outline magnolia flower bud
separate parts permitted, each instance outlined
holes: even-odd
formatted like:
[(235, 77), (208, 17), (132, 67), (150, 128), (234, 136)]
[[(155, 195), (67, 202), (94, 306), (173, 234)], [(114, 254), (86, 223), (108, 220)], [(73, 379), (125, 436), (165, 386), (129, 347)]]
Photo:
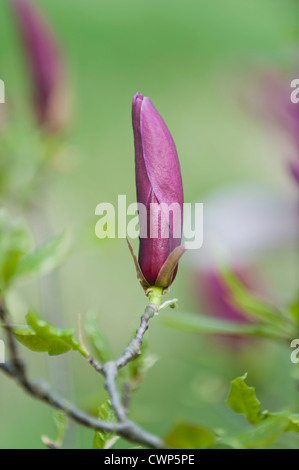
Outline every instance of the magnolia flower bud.
[(185, 250), (181, 245), (183, 213), (183, 189), (179, 162), (175, 145), (171, 135), (164, 121), (148, 98), (138, 93), (134, 96), (132, 114), (134, 135), (137, 200), (139, 204), (140, 242), (138, 262), (135, 258), (139, 279), (144, 288), (155, 286), (168, 288), (174, 280), (177, 272), (178, 262)]
[(36, 113), (38, 122), (43, 128), (49, 132), (54, 132), (61, 131), (65, 126), (68, 120), (70, 108), (69, 103), (69, 95), (67, 87), (65, 72), (65, 66), (62, 54), (54, 36), (48, 25), (36, 6), (29, 0), (12, 0), (11, 3), (18, 25), (21, 39), (24, 44), (27, 60), (31, 70), (33, 82), (34, 102), (34, 109)]

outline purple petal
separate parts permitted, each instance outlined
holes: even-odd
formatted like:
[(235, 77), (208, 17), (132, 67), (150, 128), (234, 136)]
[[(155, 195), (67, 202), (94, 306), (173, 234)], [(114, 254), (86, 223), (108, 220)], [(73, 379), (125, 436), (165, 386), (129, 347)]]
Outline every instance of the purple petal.
[(143, 157), (146, 169), (147, 175), (158, 202), (163, 202), (169, 205), (174, 202), (180, 203), (181, 208), (183, 203), (183, 192), (181, 175), (179, 162), (175, 145), (171, 135), (164, 121), (154, 107), (149, 98), (144, 98), (142, 104), (140, 113), (142, 142), (143, 146)]
[(297, 164), (296, 164), (292, 162), (290, 164), (290, 168), (291, 172), (295, 179), (298, 184), (299, 184), (299, 160)]

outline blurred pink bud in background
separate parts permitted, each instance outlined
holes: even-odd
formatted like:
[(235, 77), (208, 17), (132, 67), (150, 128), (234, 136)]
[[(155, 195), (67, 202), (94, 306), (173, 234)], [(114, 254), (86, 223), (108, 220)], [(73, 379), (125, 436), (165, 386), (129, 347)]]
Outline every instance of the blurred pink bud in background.
[(248, 289), (253, 293), (269, 298), (268, 287), (258, 262), (268, 253), (272, 253), (288, 245), (296, 246), (299, 236), (299, 206), (291, 195), (285, 194), (278, 191), (255, 187), (251, 188), (242, 187), (224, 189), (213, 194), (204, 201), (204, 246), (187, 258), (192, 267), (194, 294), (202, 312), (228, 321), (248, 322), (248, 317), (232, 303), (229, 292), (221, 273), (220, 267), (224, 262)]
[(18, 28), (21, 40), (24, 46), (25, 52), (25, 57), (31, 71), (33, 94), (33, 103), (38, 122), (47, 132), (52, 133), (59, 132), (63, 130), (68, 122), (70, 111), (70, 98), (66, 76), (66, 71), (64, 59), (62, 52), (50, 27), (34, 2), (30, 0), (11, 0), (11, 4)]

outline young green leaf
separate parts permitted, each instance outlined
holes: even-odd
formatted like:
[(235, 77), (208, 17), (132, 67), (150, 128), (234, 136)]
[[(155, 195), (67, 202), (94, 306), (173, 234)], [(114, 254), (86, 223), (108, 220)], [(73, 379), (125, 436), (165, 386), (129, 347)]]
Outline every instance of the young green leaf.
[(279, 439), (283, 432), (293, 431), (299, 433), (299, 415), (282, 412), (270, 413), (266, 411), (261, 412), (261, 406), (260, 402), (257, 398), (253, 387), (249, 387), (245, 382), (247, 374), (244, 375), (232, 381), (231, 388), (227, 402), (231, 409), (237, 413), (245, 415), (248, 421), (254, 425), (252, 429), (240, 435), (232, 437), (227, 437), (220, 439), (220, 445), (224, 444), (239, 449), (247, 448), (252, 449), (260, 449), (268, 447), (275, 443)]
[(87, 353), (77, 340), (73, 338), (74, 329), (62, 329), (55, 327), (50, 324), (39, 318), (35, 312), (31, 311), (27, 314), (26, 319), (27, 323), (39, 338), (45, 341), (48, 345), (48, 349), (47, 351), (49, 355), (59, 355), (67, 352), (70, 350), (75, 350), (79, 351), (82, 355), (87, 356)]
[[(120, 437), (113, 433), (96, 431), (94, 436), (93, 447), (95, 449), (108, 449), (112, 448), (119, 438)], [(114, 412), (112, 408), (110, 400), (101, 405), (98, 412), (98, 419), (109, 422), (117, 422), (116, 417)]]
[(271, 447), (281, 436), (287, 428), (288, 424), (288, 418), (283, 415), (278, 415), (276, 416), (269, 416), (268, 418), (256, 425), (250, 430), (235, 437), (222, 439), (223, 441), (232, 447), (236, 449), (263, 449)]
[(279, 338), (283, 337), (280, 332), (275, 326), (262, 324), (249, 324), (227, 321), (221, 320), (196, 313), (184, 312), (166, 312), (159, 316), (161, 322), (166, 325), (180, 330), (206, 334), (239, 335), (260, 337)]
[(222, 275), (230, 294), (229, 299), (233, 305), (235, 305), (250, 317), (260, 322), (276, 327), (278, 331), (288, 336), (293, 334), (293, 328), (287, 321), (287, 319), (282, 311), (275, 306), (267, 302), (250, 292), (247, 288), (236, 275), (226, 268), (222, 270)]
[(249, 387), (245, 382), (247, 375), (246, 373), (245, 375), (236, 379), (231, 382), (231, 387), (227, 401), (228, 406), (234, 411), (239, 414), (243, 414), (250, 423), (255, 424), (259, 422), (264, 418), (261, 412), (261, 402), (257, 399), (254, 387)]
[(87, 353), (80, 343), (73, 337), (74, 329), (61, 329), (53, 326), (38, 317), (36, 313), (30, 310), (26, 317), (27, 325), (13, 325), (11, 326), (13, 334), (18, 341), (29, 349), (36, 352), (46, 352), (50, 355), (59, 355), (67, 352), (71, 350), (79, 351), (82, 355), (86, 357)]
[(299, 414), (292, 414), (288, 416), (289, 422), (289, 424), (286, 430), (287, 431), (293, 431), (299, 433)]
[(43, 244), (21, 258), (18, 264), (16, 271), (16, 276), (25, 276), (35, 274), (43, 275), (47, 274), (59, 266), (64, 260), (68, 254), (70, 249), (70, 240), (67, 234), (63, 233), (47, 241)]
[(37, 335), (33, 329), (27, 325), (20, 326), (12, 326), (12, 330), (15, 337), (19, 342), (29, 349), (36, 352), (48, 352), (50, 348), (48, 341), (43, 339)]
[(10, 222), (6, 214), (2, 211), (0, 211), (0, 289), (3, 290), (8, 287), (16, 273), (20, 259), (27, 253), (30, 247), (30, 240), (28, 232), (22, 222), (18, 220), (14, 222)]

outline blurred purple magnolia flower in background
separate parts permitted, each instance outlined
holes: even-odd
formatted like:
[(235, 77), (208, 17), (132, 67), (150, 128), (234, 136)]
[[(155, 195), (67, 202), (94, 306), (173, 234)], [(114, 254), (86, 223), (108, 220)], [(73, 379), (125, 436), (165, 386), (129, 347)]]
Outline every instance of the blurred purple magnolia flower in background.
[[(142, 212), (139, 208), (140, 234), (140, 242), (138, 264), (135, 262), (140, 280), (144, 287), (157, 286), (165, 288), (169, 287), (174, 280), (177, 272), (178, 262), (186, 248), (180, 246), (181, 242), (183, 214), (183, 189), (179, 162), (175, 145), (171, 135), (164, 121), (148, 98), (138, 93), (133, 98), (132, 116), (134, 135), (137, 201), (147, 209), (144, 218)], [(179, 210), (179, 217), (170, 210), (169, 217), (166, 212), (174, 204)], [(150, 236), (153, 228), (157, 236)], [(164, 237), (165, 233), (169, 235)]]
[(192, 276), (195, 281), (193, 284), (196, 298), (206, 313), (219, 318), (230, 321), (248, 321), (243, 312), (232, 303), (230, 294), (219, 268), (224, 261), (240, 281), (254, 294), (269, 297), (266, 286), (265, 280), (258, 265), (260, 259), (264, 257), (267, 253), (271, 254), (287, 246), (296, 246), (299, 235), (299, 206), (292, 196), (281, 192), (257, 187), (249, 188), (244, 188), (225, 189), (217, 192), (204, 201), (205, 212), (204, 231), (204, 244), (201, 249), (189, 256), (189, 263), (192, 267)]
[(299, 185), (299, 103), (293, 103), (291, 99), (291, 91), (292, 93), (291, 83), (294, 77), (277, 70), (271, 69), (261, 71), (257, 72), (250, 87), (253, 92), (247, 94), (250, 106), (254, 111), (254, 113), (262, 117), (266, 123), (270, 125), (271, 139), (278, 142), (280, 136), (286, 138), (286, 143), (289, 147), (288, 152), (295, 154), (292, 156), (287, 155), (289, 171)]
[[(294, 196), (277, 191), (254, 187), (241, 187), (221, 190), (210, 196), (204, 203), (205, 210), (204, 227), (204, 247), (194, 256), (190, 257), (196, 298), (206, 313), (230, 321), (249, 321), (232, 301), (231, 295), (219, 267), (224, 260), (234, 274), (249, 291), (260, 296), (272, 297), (273, 293), (269, 294), (265, 279), (259, 265), (260, 260), (264, 258), (267, 253), (272, 254), (289, 246), (297, 247), (299, 236), (299, 204)], [(273, 69), (256, 73), (246, 92), (247, 102), (256, 115), (261, 116), (270, 129), (272, 142), (287, 144), (288, 152), (295, 154), (291, 159), (288, 155), (288, 170), (299, 184), (299, 104), (291, 103), (291, 78)]]
[[(236, 322), (246, 322), (249, 320), (244, 315), (230, 300), (231, 295), (221, 273), (215, 269), (211, 268), (203, 271), (196, 276), (194, 285), (200, 305), (201, 305), (206, 313), (224, 320)], [(234, 269), (233, 273), (251, 292), (257, 292), (257, 282), (254, 278), (253, 273), (248, 270)]]
[(30, 0), (9, 0), (18, 26), (20, 37), (24, 45), (26, 53), (26, 59), (30, 67), (33, 82), (34, 104), (34, 109), (36, 113), (38, 122), (46, 131), (51, 133), (63, 130), (69, 119), (70, 107), (70, 99), (67, 81), (66, 80), (66, 72), (64, 58), (54, 35), (46, 21), (35, 4)]

